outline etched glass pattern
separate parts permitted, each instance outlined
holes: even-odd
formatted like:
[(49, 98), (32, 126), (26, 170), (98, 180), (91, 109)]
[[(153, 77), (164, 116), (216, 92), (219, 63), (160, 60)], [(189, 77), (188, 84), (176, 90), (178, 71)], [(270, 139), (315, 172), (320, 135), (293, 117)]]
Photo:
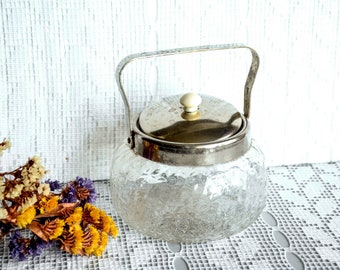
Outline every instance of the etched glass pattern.
[(253, 141), (251, 147), (245, 155), (231, 162), (209, 166), (172, 166), (151, 161), (137, 155), (125, 144), (120, 146), (115, 152), (111, 174), (111, 193), (114, 207), (126, 223), (143, 234), (168, 241), (181, 242), (199, 242), (224, 238), (239, 232), (246, 228), (255, 221), (265, 207), (267, 175), (264, 166), (264, 158), (262, 153)]

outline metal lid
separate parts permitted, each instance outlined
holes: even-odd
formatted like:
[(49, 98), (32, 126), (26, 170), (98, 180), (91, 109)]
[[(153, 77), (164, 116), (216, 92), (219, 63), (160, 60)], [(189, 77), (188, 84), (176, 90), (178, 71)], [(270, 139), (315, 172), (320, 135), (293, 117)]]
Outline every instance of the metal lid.
[[(153, 161), (169, 165), (190, 166), (203, 166), (224, 163), (238, 158), (246, 153), (250, 146), (249, 119), (251, 94), (253, 85), (259, 65), (259, 56), (255, 50), (243, 44), (220, 44), (185, 48), (181, 48), (135, 54), (126, 57), (118, 64), (116, 72), (116, 81), (124, 102), (128, 117), (128, 125), (130, 133), (128, 143), (131, 149), (138, 155)], [(239, 113), (232, 105), (224, 101), (208, 96), (199, 96), (190, 94), (183, 97), (177, 96), (166, 98), (161, 101), (150, 106), (143, 111), (137, 121), (133, 123), (130, 106), (122, 82), (122, 73), (127, 64), (133, 61), (147, 58), (168, 56), (177, 54), (196, 53), (231, 49), (246, 49), (251, 52), (252, 60), (244, 88), (243, 113)]]
[(158, 102), (152, 104), (142, 111), (138, 120), (139, 129), (144, 133), (151, 137), (170, 142), (192, 144), (219, 142), (227, 139), (238, 133), (241, 129), (243, 124), (243, 120), (241, 115), (234, 106), (227, 102), (211, 96), (205, 95), (200, 95), (193, 93), (188, 93), (182, 96), (179, 95), (167, 97)]

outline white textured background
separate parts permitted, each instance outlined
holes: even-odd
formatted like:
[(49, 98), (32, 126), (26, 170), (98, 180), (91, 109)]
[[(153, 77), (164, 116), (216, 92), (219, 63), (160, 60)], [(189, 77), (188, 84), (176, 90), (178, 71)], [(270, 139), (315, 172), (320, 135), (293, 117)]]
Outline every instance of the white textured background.
[[(120, 144), (126, 134), (124, 107), (114, 80), (115, 68), (121, 59), (131, 53), (197, 45), (228, 43), (244, 43), (256, 49), (262, 62), (254, 85), (251, 116), (252, 132), (266, 155), (268, 165), (334, 161), (340, 159), (340, 0), (303, 0), (297, 1), (267, 0), (260, 1), (230, 0), (135, 1), (99, 0), (86, 1), (74, 0), (0, 0), (0, 137), (10, 138), (13, 144), (12, 149), (1, 157), (1, 169), (9, 169), (25, 162), (28, 157), (36, 154), (41, 156), (47, 169), (51, 170), (50, 176), (66, 181), (78, 175), (97, 179), (108, 178), (110, 165), (115, 145)], [(194, 91), (209, 93), (231, 101), (241, 110), (243, 86), (249, 63), (249, 55), (241, 50), (212, 54), (194, 55), (140, 62), (131, 65), (126, 71), (124, 78), (132, 107), (136, 112), (154, 98), (175, 93)]]

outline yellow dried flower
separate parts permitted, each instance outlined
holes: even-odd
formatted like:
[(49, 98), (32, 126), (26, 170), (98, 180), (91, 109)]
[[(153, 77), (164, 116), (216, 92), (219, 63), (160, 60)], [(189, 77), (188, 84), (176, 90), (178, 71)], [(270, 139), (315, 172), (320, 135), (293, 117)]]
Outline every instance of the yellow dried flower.
[(25, 185), (25, 187), (30, 187), (31, 185), (31, 180), (29, 176), (27, 168), (26, 167), (22, 169), (21, 174), (21, 175), (23, 179), (23, 181)]
[(115, 223), (111, 217), (107, 215), (105, 211), (101, 211), (101, 218), (103, 226), (103, 231), (115, 237), (119, 236), (118, 235), (118, 228), (117, 228)]
[(4, 192), (6, 187), (5, 185), (2, 177), (0, 177), (0, 200), (3, 200), (4, 198)]
[(115, 238), (119, 235), (119, 231), (117, 226), (116, 225), (114, 221), (113, 222), (113, 223), (110, 227), (109, 234), (113, 236)]
[(54, 196), (49, 199), (48, 199), (45, 197), (42, 198), (39, 203), (40, 207), (39, 209), (41, 214), (45, 214), (43, 213), (51, 211), (54, 209), (58, 206), (59, 197), (58, 196)]
[(50, 240), (52, 240), (59, 237), (63, 232), (65, 224), (64, 220), (60, 219), (58, 219), (56, 223), (56, 227), (54, 231), (49, 237)]
[(73, 235), (74, 236), (74, 240), (73, 244), (71, 248), (71, 252), (74, 254), (80, 254), (82, 249), (83, 237), (83, 231), (80, 225), (78, 224), (76, 224), (70, 227), (70, 231)]
[(86, 255), (91, 255), (98, 247), (99, 242), (100, 238), (100, 234), (97, 229), (93, 226), (90, 225), (89, 228), (91, 236), (92, 242), (91, 240), (91, 245), (89, 247), (85, 248), (85, 251)]
[(28, 168), (26, 167), (22, 169), (21, 175), (25, 183), (25, 187), (27, 187), (31, 186), (30, 183), (34, 183), (37, 182), (44, 177), (45, 173), (45, 170), (41, 163), (41, 161), (39, 157), (35, 156), (31, 158), (28, 163), (30, 164)]
[(48, 196), (50, 193), (50, 186), (49, 184), (41, 183), (40, 183), (37, 190), (38, 194), (43, 194), (41, 195)]
[(0, 219), (5, 219), (7, 217), (8, 213), (6, 209), (4, 208), (0, 208)]
[(98, 229), (102, 230), (112, 236), (117, 237), (118, 235), (118, 229), (114, 221), (111, 217), (107, 215), (105, 211), (101, 210), (93, 205), (92, 205), (88, 203), (84, 205), (85, 217), (89, 215), (91, 217), (88, 221), (94, 225)]
[(80, 224), (80, 223), (82, 220), (83, 209), (80, 207), (76, 207), (78, 208), (75, 208), (74, 212), (65, 220), (67, 224), (71, 225), (74, 224)]
[(24, 228), (32, 222), (36, 214), (36, 211), (34, 207), (32, 206), (31, 206), (19, 215), (18, 214), (16, 223), (18, 227), (23, 228)]
[(102, 232), (101, 235), (100, 243), (99, 245), (93, 253), (93, 254), (97, 256), (101, 256), (108, 242), (108, 234), (104, 232)]
[(27, 209), (32, 206), (37, 202), (37, 198), (35, 194), (33, 194), (32, 197), (26, 198), (24, 202), (18, 209), (19, 212), (23, 212)]
[(22, 184), (18, 184), (16, 185), (6, 194), (6, 198), (10, 199), (14, 199), (21, 195), (22, 190), (24, 187), (24, 185)]
[(101, 216), (100, 209), (99, 209), (93, 205), (92, 205), (88, 203), (86, 203), (84, 208), (85, 208), (86, 211), (89, 212), (90, 217), (93, 219), (93, 223), (99, 223), (100, 221)]

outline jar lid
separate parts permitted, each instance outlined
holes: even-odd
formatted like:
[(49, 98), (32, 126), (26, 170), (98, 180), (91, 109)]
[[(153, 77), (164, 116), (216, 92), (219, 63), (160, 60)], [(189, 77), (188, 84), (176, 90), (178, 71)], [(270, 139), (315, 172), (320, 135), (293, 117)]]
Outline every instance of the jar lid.
[(167, 97), (158, 102), (153, 103), (141, 112), (137, 123), (141, 131), (145, 134), (153, 138), (169, 142), (191, 144), (211, 143), (224, 141), (236, 134), (242, 129), (243, 123), (243, 118), (241, 114), (234, 106), (227, 102), (218, 98), (206, 95), (200, 95), (193, 93), (188, 93), (182, 96), (179, 95)]
[[(116, 74), (116, 80), (127, 111), (128, 126), (130, 132), (127, 142), (130, 148), (135, 154), (153, 161), (169, 165), (190, 166), (202, 166), (220, 164), (242, 157), (249, 149), (251, 144), (249, 117), (250, 109), (250, 99), (253, 85), (259, 66), (259, 56), (255, 50), (243, 44), (221, 44), (219, 45), (211, 45), (172, 49), (152, 52), (145, 52), (131, 55), (124, 58), (117, 67)], [(239, 113), (231, 104), (208, 96), (200, 96), (190, 94), (183, 97), (178, 96), (166, 98), (146, 108), (140, 115), (136, 122), (132, 121), (131, 109), (122, 82), (122, 73), (127, 64), (136, 60), (182, 54), (222, 50), (230, 49), (246, 49), (251, 52), (252, 60), (246, 81), (244, 86), (243, 113)]]

